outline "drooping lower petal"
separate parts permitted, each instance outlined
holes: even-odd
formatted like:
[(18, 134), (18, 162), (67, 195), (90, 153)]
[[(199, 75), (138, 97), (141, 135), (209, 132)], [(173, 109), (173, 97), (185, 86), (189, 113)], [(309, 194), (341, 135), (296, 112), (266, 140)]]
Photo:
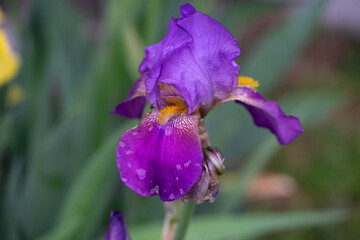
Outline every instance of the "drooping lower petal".
[(117, 149), (117, 164), (119, 169), (121, 180), (138, 194), (144, 196), (148, 196), (159, 195), (163, 201), (171, 201), (179, 198), (185, 195), (195, 183), (201, 174), (203, 157), (200, 140), (198, 134), (198, 128), (200, 117), (198, 113), (187, 115), (186, 110), (173, 106), (169, 106), (161, 111), (157, 110), (147, 113), (139, 125), (125, 132), (120, 139)]
[(273, 134), (275, 134), (280, 144), (288, 144), (292, 141), (297, 137), (302, 134), (303, 130), (301, 127), (300, 121), (297, 117), (285, 115), (279, 106), (277, 102), (265, 100), (260, 94), (250, 87), (239, 86), (231, 92), (228, 97), (222, 100), (221, 103), (231, 101), (235, 101), (243, 105), (249, 111), (253, 118), (255, 124), (260, 127), (264, 127), (269, 129)]
[(110, 215), (110, 221), (108, 229), (105, 236), (105, 240), (130, 240), (130, 237), (127, 230), (125, 222), (123, 213), (122, 213), (119, 211), (112, 211)]
[(146, 102), (146, 98), (145, 97), (146, 91), (145, 86), (144, 77), (140, 77), (135, 83), (132, 87), (127, 96), (125, 100), (116, 106), (110, 113), (124, 116), (130, 118), (141, 118)]

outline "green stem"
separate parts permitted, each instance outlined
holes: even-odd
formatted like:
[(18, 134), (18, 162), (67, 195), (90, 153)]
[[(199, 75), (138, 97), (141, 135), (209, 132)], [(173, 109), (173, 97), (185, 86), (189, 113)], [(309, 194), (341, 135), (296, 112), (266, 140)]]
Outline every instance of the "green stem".
[(181, 214), (178, 227), (177, 228), (174, 240), (183, 240), (185, 236), (188, 226), (196, 205), (195, 201), (191, 201), (188, 203), (183, 205), (182, 209), (181, 210)]

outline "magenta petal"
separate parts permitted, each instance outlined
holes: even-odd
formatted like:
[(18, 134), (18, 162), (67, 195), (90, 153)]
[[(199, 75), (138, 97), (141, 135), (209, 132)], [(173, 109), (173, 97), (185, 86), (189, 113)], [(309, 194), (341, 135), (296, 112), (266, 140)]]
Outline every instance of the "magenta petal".
[(127, 231), (123, 213), (122, 213), (119, 211), (112, 211), (110, 215), (110, 221), (108, 229), (105, 236), (105, 240), (130, 240), (130, 237)]
[(113, 114), (121, 115), (130, 118), (141, 118), (143, 111), (144, 108), (146, 104), (146, 100), (145, 96), (146, 92), (145, 86), (144, 77), (140, 77), (135, 83), (132, 87), (127, 96), (125, 100), (116, 106), (110, 113)]
[(288, 144), (292, 141), (297, 137), (302, 134), (303, 130), (300, 123), (299, 119), (293, 116), (286, 116), (277, 103), (273, 101), (268, 101), (264, 99), (261, 95), (255, 92), (251, 89), (244, 87), (239, 87), (235, 90), (237, 96), (233, 99), (245, 106), (252, 116), (255, 124), (258, 126), (267, 128), (274, 134), (275, 134), (280, 144)]
[(185, 195), (197, 181), (201, 173), (203, 157), (200, 140), (198, 134), (198, 126), (200, 118), (199, 114), (187, 115), (185, 114), (175, 117), (164, 125), (159, 124), (157, 119), (160, 111), (154, 110), (151, 112), (147, 113), (139, 125), (125, 132), (120, 139), (117, 149), (117, 164), (119, 169), (121, 180), (130, 188), (140, 195), (145, 196), (159, 195), (163, 201), (171, 201), (179, 198)]

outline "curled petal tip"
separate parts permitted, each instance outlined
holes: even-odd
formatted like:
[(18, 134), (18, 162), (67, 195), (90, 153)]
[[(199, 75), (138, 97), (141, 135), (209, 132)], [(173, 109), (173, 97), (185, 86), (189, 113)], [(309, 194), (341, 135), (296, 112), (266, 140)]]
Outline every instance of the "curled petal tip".
[(146, 104), (146, 98), (144, 97), (138, 97), (128, 100), (126, 100), (117, 105), (110, 113), (111, 114), (121, 115), (128, 118), (136, 118), (140, 119), (143, 113), (143, 110)]
[(184, 17), (186, 17), (195, 13), (196, 11), (196, 10), (191, 4), (187, 3), (185, 4), (180, 6), (180, 11), (182, 19)]
[(110, 113), (110, 114), (114, 114), (121, 115), (128, 118), (141, 118), (143, 111), (144, 108), (146, 104), (146, 100), (145, 93), (146, 95), (145, 81), (143, 76), (141, 76), (134, 84), (130, 90), (125, 100), (116, 106)]

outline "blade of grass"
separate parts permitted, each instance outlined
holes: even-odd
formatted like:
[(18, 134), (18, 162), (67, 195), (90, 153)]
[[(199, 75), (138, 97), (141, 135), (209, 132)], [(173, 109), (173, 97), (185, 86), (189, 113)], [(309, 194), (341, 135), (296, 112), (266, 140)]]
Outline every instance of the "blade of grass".
[(275, 88), (283, 75), (285, 71), (299, 54), (309, 41), (314, 30), (321, 12), (324, 6), (323, 1), (318, 1), (297, 11), (279, 27), (269, 32), (254, 48), (254, 50), (246, 61), (241, 64), (241, 73), (259, 80), (261, 84), (259, 90), (262, 94), (267, 93)]
[[(256, 237), (264, 236), (270, 233), (286, 230), (308, 227), (323, 226), (337, 223), (345, 219), (347, 215), (347, 211), (343, 210), (329, 210), (327, 211), (311, 211), (280, 213), (257, 213), (238, 215), (227, 215), (223, 216), (215, 215), (206, 215), (199, 217), (195, 217), (191, 222), (186, 239), (206, 240), (225, 239), (252, 239)], [(161, 223), (154, 223), (147, 225), (130, 227), (129, 231), (132, 239), (144, 239), (155, 240), (160, 236), (161, 230)]]
[[(135, 121), (130, 121), (120, 127), (104, 142), (102, 146), (89, 160), (85, 168), (81, 171), (69, 192), (63, 205), (56, 225), (53, 231), (52, 231), (41, 239), (47, 240), (64, 239), (58, 237), (66, 235), (66, 239), (85, 239), (83, 230), (87, 224), (91, 223), (96, 215), (95, 213), (98, 209), (104, 197), (108, 196), (111, 188), (106, 187), (112, 185), (114, 180), (117, 178), (115, 157), (116, 153), (116, 148), (119, 138), (124, 131), (135, 125)], [(77, 227), (70, 227), (68, 223), (76, 223)]]

